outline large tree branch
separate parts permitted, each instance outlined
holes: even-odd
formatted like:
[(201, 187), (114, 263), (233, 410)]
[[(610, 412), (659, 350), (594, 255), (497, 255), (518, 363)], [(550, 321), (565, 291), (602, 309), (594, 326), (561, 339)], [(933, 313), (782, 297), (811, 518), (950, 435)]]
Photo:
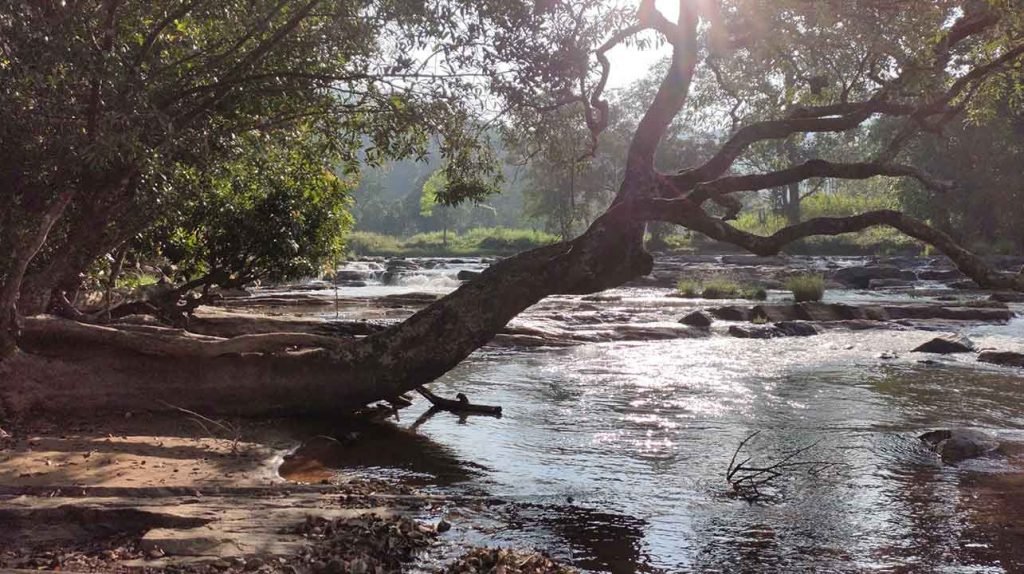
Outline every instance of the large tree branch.
[(672, 26), (653, 6), (653, 2), (643, 2), (650, 7), (640, 16), (655, 21), (654, 27), (665, 35), (674, 48), (669, 69), (652, 102), (640, 120), (628, 150), (627, 161), (627, 170), (642, 172), (652, 170), (655, 151), (669, 126), (685, 103), (695, 68), (698, 61), (697, 31), (698, 15), (690, 0), (680, 0), (679, 26)]
[(769, 189), (803, 181), (812, 178), (828, 177), (861, 180), (879, 176), (902, 177), (912, 177), (930, 189), (937, 191), (944, 192), (952, 188), (953, 183), (938, 180), (919, 169), (909, 165), (873, 162), (857, 163), (835, 163), (818, 159), (814, 159), (790, 168), (767, 173), (722, 177), (706, 183), (697, 184), (687, 198), (698, 205), (721, 194)]
[(1024, 290), (1024, 275), (1003, 273), (995, 270), (979, 257), (961, 246), (948, 235), (915, 218), (894, 210), (879, 210), (848, 217), (829, 217), (815, 218), (783, 228), (769, 236), (761, 236), (738, 229), (721, 220), (708, 215), (694, 203), (686, 199), (647, 199), (630, 206), (631, 215), (649, 220), (667, 221), (678, 224), (717, 240), (738, 246), (758, 255), (767, 256), (776, 254), (789, 244), (806, 237), (827, 235), (831, 236), (856, 232), (875, 226), (889, 226), (909, 236), (932, 245), (949, 257), (962, 272), (984, 288)]

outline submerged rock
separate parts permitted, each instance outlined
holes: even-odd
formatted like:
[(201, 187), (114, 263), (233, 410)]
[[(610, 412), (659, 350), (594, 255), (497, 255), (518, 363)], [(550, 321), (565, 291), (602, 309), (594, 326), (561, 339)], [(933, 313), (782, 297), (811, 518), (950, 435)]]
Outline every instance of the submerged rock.
[(978, 361), (1004, 366), (1019, 367), (1024, 368), (1024, 353), (1001, 351), (984, 351), (978, 355)]
[(708, 314), (702, 311), (694, 311), (680, 319), (680, 323), (687, 325), (698, 327), (708, 327), (712, 324), (713, 320)]
[(988, 454), (998, 450), (999, 442), (995, 437), (987, 433), (971, 429), (944, 429), (927, 432), (919, 436), (931, 449), (938, 453), (945, 463), (954, 463)]
[(968, 353), (977, 350), (975, 345), (969, 338), (959, 335), (944, 335), (946, 336), (937, 337), (918, 346), (911, 352), (917, 352), (941, 354)]

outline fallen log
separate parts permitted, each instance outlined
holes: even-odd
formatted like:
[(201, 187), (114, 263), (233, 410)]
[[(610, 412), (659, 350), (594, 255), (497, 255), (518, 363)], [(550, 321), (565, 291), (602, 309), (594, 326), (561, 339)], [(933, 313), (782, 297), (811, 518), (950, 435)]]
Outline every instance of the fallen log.
[(434, 408), (451, 412), (458, 414), (464, 414), (471, 413), (493, 415), (501, 415), (502, 411), (502, 406), (497, 406), (483, 405), (470, 403), (467, 396), (462, 393), (457, 394), (457, 400), (446, 399), (435, 394), (422, 386), (415, 389), (432, 404)]

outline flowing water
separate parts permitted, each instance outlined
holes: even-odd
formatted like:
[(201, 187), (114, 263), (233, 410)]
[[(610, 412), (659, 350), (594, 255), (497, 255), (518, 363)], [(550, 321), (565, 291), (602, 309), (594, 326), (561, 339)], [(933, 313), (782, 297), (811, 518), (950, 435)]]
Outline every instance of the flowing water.
[[(466, 393), (474, 402), (503, 405), (502, 418), (427, 413), (422, 400), (403, 412), (396, 429), (364, 431), (363, 448), (338, 446), (329, 465), (404, 479), (446, 493), (487, 493), (496, 503), (478, 510), (452, 508), (450, 540), (540, 548), (583, 569), (598, 572), (1024, 572), (1024, 451), (1013, 445), (1024, 442), (1024, 377), (1019, 371), (978, 365), (972, 355), (931, 357), (908, 351), (937, 333), (918, 330), (833, 331), (812, 338), (732, 339), (718, 323), (708, 338), (590, 344), (554, 349), (484, 348), (431, 386), (438, 394)], [(664, 325), (675, 321), (698, 303), (669, 297), (665, 289), (622, 289), (605, 293), (603, 303), (571, 296), (546, 299), (518, 319), (517, 324), (546, 329), (604, 329), (622, 323)], [(915, 438), (927, 429), (969, 427), (988, 431), (1003, 440), (1005, 455), (945, 466)], [(734, 496), (725, 476), (738, 445), (754, 433), (740, 458), (770, 464), (796, 449), (811, 446), (797, 460), (822, 463), (791, 468), (753, 497)], [(1024, 345), (1024, 318), (1003, 325), (966, 328), (966, 333), (981, 346), (1020, 351)], [(448, 271), (425, 274), (422, 282), (355, 287), (373, 295), (423, 289), (423, 282), (455, 280)], [(908, 300), (908, 295), (837, 291), (827, 296), (844, 301)]]

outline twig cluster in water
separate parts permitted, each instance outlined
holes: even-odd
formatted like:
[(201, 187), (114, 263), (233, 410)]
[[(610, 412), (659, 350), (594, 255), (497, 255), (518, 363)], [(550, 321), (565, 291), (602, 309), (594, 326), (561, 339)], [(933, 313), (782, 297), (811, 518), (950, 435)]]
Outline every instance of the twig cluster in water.
[(816, 441), (808, 445), (783, 454), (782, 458), (775, 462), (770, 461), (762, 464), (752, 464), (752, 456), (745, 458), (737, 463), (740, 453), (751, 440), (759, 435), (761, 431), (755, 431), (740, 442), (733, 454), (726, 473), (726, 479), (734, 494), (748, 500), (759, 500), (765, 498), (760, 488), (770, 486), (772, 482), (781, 477), (788, 471), (801, 471), (815, 476), (824, 470), (838, 465), (840, 463), (825, 461), (809, 461), (797, 460), (798, 457), (818, 445), (821, 441)]

